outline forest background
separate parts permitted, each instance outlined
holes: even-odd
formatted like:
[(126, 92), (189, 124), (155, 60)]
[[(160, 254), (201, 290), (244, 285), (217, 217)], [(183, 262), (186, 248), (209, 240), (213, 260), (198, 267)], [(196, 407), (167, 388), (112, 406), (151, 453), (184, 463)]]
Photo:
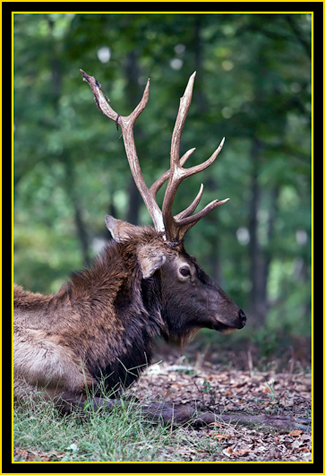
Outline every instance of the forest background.
[[(210, 156), (222, 139), (226, 137), (225, 145), (214, 165), (205, 172), (186, 180), (179, 189), (174, 206), (175, 213), (187, 207), (197, 193), (201, 182), (205, 184), (202, 206), (214, 199), (230, 198), (229, 202), (198, 223), (188, 234), (186, 241), (187, 250), (247, 314), (249, 323), (242, 333), (260, 329), (269, 342), (281, 336), (310, 337), (311, 323), (311, 15), (305, 14), (14, 14), (14, 281), (32, 291), (57, 292), (71, 272), (89, 264), (110, 236), (105, 227), (105, 214), (137, 224), (152, 224), (132, 179), (124, 150), (120, 130), (97, 110), (90, 87), (82, 81), (80, 67), (98, 80), (115, 110), (127, 116), (140, 100), (148, 77), (151, 81), (149, 102), (135, 129), (136, 144), (144, 176), (149, 187), (169, 166), (170, 140), (179, 103), (190, 75), (197, 70), (192, 103), (182, 138), (181, 153), (196, 146), (188, 167), (200, 163)], [(161, 204), (163, 192), (157, 198)]]

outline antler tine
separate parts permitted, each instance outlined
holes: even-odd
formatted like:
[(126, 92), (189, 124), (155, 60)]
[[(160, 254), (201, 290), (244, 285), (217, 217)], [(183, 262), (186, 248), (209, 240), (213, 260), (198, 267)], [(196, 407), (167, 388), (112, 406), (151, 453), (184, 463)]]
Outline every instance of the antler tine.
[[(231, 198), (227, 198), (219, 201), (218, 199), (211, 202), (207, 205), (200, 211), (191, 216), (187, 215), (182, 217), (180, 212), (175, 218), (176, 224), (179, 228), (177, 238), (178, 240), (182, 240), (187, 231), (193, 227), (196, 223), (216, 208), (227, 202)], [(177, 221), (177, 217), (179, 217), (178, 219)]]
[[(199, 212), (191, 216), (189, 215), (194, 212), (200, 201), (202, 197), (203, 193), (203, 184), (201, 184), (200, 190), (197, 196), (189, 207), (185, 210), (174, 217), (175, 220), (179, 229), (178, 234), (178, 239), (182, 239), (186, 232), (197, 222), (217, 207), (223, 204), (229, 200), (229, 198), (221, 201), (217, 200), (218, 199), (214, 200), (203, 209)], [(190, 168), (185, 170), (185, 178), (192, 175), (204, 170), (208, 167), (213, 163), (220, 152), (222, 148), (226, 138), (223, 138), (220, 144), (211, 157), (201, 164)]]
[[(171, 169), (169, 169), (154, 182), (149, 189), (149, 190), (152, 194), (156, 196), (157, 193), (162, 186), (170, 177)], [(182, 167), (186, 162), (190, 155), (194, 152), (195, 148), (188, 150), (181, 158), (179, 162), (180, 166)]]
[(181, 136), (185, 123), (191, 103), (194, 83), (196, 72), (194, 72), (190, 77), (183, 96), (180, 100), (180, 104), (172, 136), (170, 157), (171, 165), (171, 169), (172, 169), (178, 166), (180, 147)]
[(200, 202), (203, 195), (204, 186), (205, 185), (201, 184), (199, 192), (196, 197), (193, 201), (190, 206), (186, 208), (186, 209), (175, 216), (175, 220), (178, 222), (179, 222), (184, 218), (190, 216), (195, 210)]
[[(213, 153), (210, 158), (201, 164), (187, 169), (183, 169), (183, 164), (179, 159), (180, 143), (181, 137), (185, 122), (191, 102), (195, 77), (196, 73), (193, 73), (189, 80), (183, 96), (181, 99), (172, 137), (170, 160), (171, 165), (170, 170), (170, 177), (163, 203), (162, 212), (164, 222), (167, 241), (181, 240), (187, 231), (199, 220), (215, 208), (228, 200), (219, 201), (215, 200), (198, 213), (192, 216), (188, 216), (195, 210), (201, 199), (203, 191), (203, 187), (201, 187), (199, 194), (188, 208), (174, 217), (172, 213), (172, 208), (177, 190), (181, 182), (186, 178), (204, 170), (212, 164), (222, 149), (225, 139), (223, 138), (218, 147)], [(195, 149), (191, 149), (184, 155), (187, 159)]]
[[(173, 131), (171, 143), (170, 160), (170, 177), (163, 202), (162, 212), (166, 233), (166, 237), (167, 241), (173, 241), (178, 233), (177, 226), (172, 213), (172, 208), (177, 189), (182, 180), (185, 178), (185, 172), (180, 163), (179, 157), (181, 137), (191, 102), (196, 71), (190, 77), (183, 96), (180, 100), (180, 104)], [(191, 149), (184, 155), (188, 158), (193, 153), (195, 149)]]
[[(169, 237), (179, 241), (182, 240), (187, 231), (197, 223), (201, 219), (217, 207), (227, 202), (229, 198), (219, 201), (217, 198), (207, 205), (200, 211), (191, 216), (190, 215), (194, 212), (202, 197), (203, 193), (203, 185), (201, 184), (200, 190), (197, 196), (189, 207), (174, 217), (173, 217), (170, 209), (171, 217), (169, 223), (172, 221), (173, 224), (168, 224), (164, 221), (167, 235), (167, 230), (171, 229), (172, 233)], [(223, 138), (220, 144), (211, 157), (201, 164), (187, 169), (180, 168), (182, 173), (178, 175), (180, 176), (175, 182), (175, 186), (173, 189), (173, 195), (172, 199), (174, 199), (178, 186), (185, 178), (203, 171), (213, 163), (220, 152), (224, 144), (225, 138)], [(163, 213), (164, 220), (166, 219)]]
[(125, 149), (129, 164), (134, 180), (152, 219), (156, 230), (160, 232), (164, 233), (164, 225), (162, 217), (162, 213), (156, 201), (155, 196), (149, 190), (143, 178), (139, 161), (136, 149), (133, 130), (135, 122), (146, 106), (149, 98), (150, 79), (148, 79), (142, 98), (140, 102), (129, 116), (122, 116), (115, 112), (113, 108), (108, 103), (105, 96), (102, 91), (100, 85), (96, 79), (80, 69), (84, 79), (90, 86), (93, 92), (95, 101), (98, 108), (101, 112), (121, 126)]

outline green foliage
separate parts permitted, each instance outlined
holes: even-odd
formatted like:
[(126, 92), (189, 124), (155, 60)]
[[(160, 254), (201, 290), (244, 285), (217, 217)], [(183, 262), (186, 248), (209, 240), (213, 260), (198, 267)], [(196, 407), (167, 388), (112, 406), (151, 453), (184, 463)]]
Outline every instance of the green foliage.
[[(95, 76), (116, 110), (125, 116), (131, 111), (141, 96), (147, 77), (151, 78), (150, 100), (139, 120), (136, 131), (136, 143), (144, 175), (149, 185), (168, 168), (170, 140), (179, 101), (189, 76), (196, 69), (197, 73), (192, 104), (182, 138), (181, 153), (194, 146), (198, 148), (190, 160), (189, 166), (199, 163), (211, 155), (224, 135), (227, 139), (222, 153), (212, 168), (190, 179), (180, 187), (175, 204), (175, 213), (186, 207), (196, 194), (202, 181), (206, 185), (202, 206), (212, 199), (230, 197), (230, 202), (199, 223), (188, 235), (187, 248), (255, 322), (272, 326), (285, 325), (288, 331), (309, 332), (310, 320), (311, 203), (310, 112), (310, 16), (302, 14), (156, 14), (14, 14), (15, 122), (15, 229), (15, 281), (31, 290), (49, 292), (58, 290), (70, 272), (76, 270), (98, 252), (94, 241), (108, 237), (104, 224), (104, 216), (110, 211), (123, 220), (127, 217), (131, 201), (130, 174), (119, 130), (96, 109), (90, 89), (81, 79), (80, 68)], [(140, 221), (144, 224), (150, 222), (148, 214), (141, 204)], [(256, 303), (264, 301), (264, 313), (255, 318)], [(257, 273), (266, 276), (263, 288), (259, 289)], [(133, 215), (129, 218), (137, 223), (139, 216)]]

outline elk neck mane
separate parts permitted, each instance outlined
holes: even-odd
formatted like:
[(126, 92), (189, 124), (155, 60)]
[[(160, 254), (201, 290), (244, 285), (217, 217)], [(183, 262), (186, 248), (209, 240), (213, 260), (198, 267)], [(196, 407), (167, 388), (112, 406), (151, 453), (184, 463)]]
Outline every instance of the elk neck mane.
[(79, 271), (71, 273), (69, 279), (61, 288), (57, 294), (53, 295), (52, 304), (67, 299), (71, 302), (72, 306), (81, 306), (84, 300), (88, 301), (92, 300), (94, 305), (99, 304), (103, 298), (107, 304), (107, 298), (111, 298), (119, 293), (121, 287), (128, 282), (130, 286), (136, 286), (141, 279), (137, 262), (137, 250), (140, 246), (152, 241), (154, 239), (160, 240), (157, 234), (150, 226), (139, 229), (143, 230), (141, 234), (130, 236), (129, 240), (122, 243), (118, 243), (113, 240), (109, 241), (99, 255), (95, 257), (92, 264), (88, 268), (84, 268)]
[[(141, 246), (161, 239), (153, 228), (138, 228), (142, 232), (123, 243), (109, 242), (100, 255), (96, 257), (92, 266), (77, 273), (72, 274), (69, 280), (52, 299), (51, 305), (58, 306), (63, 303), (71, 305), (72, 313), (76, 312), (80, 317), (79, 325), (83, 326), (83, 330), (75, 334), (69, 330), (64, 336), (65, 343), (76, 348), (83, 348), (84, 354), (80, 354), (92, 376), (99, 380), (103, 377), (109, 377), (109, 388), (122, 382), (126, 387), (138, 376), (129, 371), (125, 372), (125, 368), (138, 368), (135, 373), (139, 372), (150, 362), (155, 338), (166, 333), (165, 324), (161, 316), (161, 292), (159, 275), (154, 275), (149, 279), (143, 280), (137, 261), (137, 249)], [(81, 338), (80, 342), (74, 340)]]

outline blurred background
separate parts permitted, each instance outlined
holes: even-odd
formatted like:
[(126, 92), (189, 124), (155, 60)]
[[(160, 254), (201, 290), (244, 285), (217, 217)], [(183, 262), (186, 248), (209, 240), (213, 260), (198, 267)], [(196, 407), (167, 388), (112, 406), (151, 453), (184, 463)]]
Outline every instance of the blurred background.
[[(122, 115), (128, 115), (139, 101), (149, 76), (151, 80), (149, 104), (138, 120), (135, 130), (136, 144), (144, 176), (148, 186), (169, 167), (170, 140), (180, 100), (192, 71), (197, 71), (192, 103), (182, 138), (181, 154), (193, 147), (197, 147), (186, 166), (192, 166), (207, 159), (225, 136), (226, 142), (216, 162), (206, 171), (183, 182), (175, 199), (175, 214), (188, 206), (197, 193), (201, 182), (206, 185), (201, 207), (214, 199), (230, 198), (229, 202), (198, 223), (187, 235), (186, 249), (247, 314), (249, 325), (241, 332), (259, 331), (265, 344), (271, 345), (276, 336), (310, 337), (311, 289), (311, 18), (309, 14), (14, 14), (14, 194), (15, 282), (32, 291), (56, 292), (72, 272), (88, 264), (110, 237), (105, 227), (105, 213), (135, 224), (152, 224), (130, 174), (121, 136), (114, 123), (97, 110), (90, 87), (81, 79), (80, 67), (98, 80), (115, 110)], [(157, 195), (160, 205), (164, 189)]]

